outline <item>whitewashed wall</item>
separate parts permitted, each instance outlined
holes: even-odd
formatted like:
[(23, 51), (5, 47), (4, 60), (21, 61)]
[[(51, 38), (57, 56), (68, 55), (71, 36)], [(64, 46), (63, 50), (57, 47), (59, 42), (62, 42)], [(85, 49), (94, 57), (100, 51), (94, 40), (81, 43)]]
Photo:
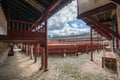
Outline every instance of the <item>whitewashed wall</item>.
[(0, 7), (0, 35), (6, 35), (7, 33), (7, 21), (5, 17), (4, 13), (1, 6)]
[(87, 11), (89, 11), (98, 7), (102, 6), (111, 2), (110, 0), (78, 0), (78, 11), (79, 9), (78, 14), (81, 14)]

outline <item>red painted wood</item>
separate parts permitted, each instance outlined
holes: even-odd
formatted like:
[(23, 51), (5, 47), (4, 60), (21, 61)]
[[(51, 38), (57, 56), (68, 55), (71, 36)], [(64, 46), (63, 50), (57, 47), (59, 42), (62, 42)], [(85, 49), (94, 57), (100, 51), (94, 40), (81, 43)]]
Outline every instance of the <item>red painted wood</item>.
[[(93, 46), (92, 35), (92, 27), (90, 30), (91, 42), (91, 48), (93, 47), (92, 44)], [(93, 61), (93, 51), (91, 50), (91, 61)]]
[[(101, 35), (108, 39), (108, 40), (112, 40), (112, 36), (109, 34), (107, 32), (97, 27), (92, 27), (96, 31)], [(90, 26), (91, 27), (91, 26)]]
[(73, 42), (75, 43), (71, 42), (49, 42), (48, 45), (48, 54), (51, 55), (62, 55), (63, 56), (65, 52), (67, 55), (72, 54), (76, 55), (76, 53), (81, 52), (82, 53), (86, 53), (100, 49), (101, 49), (100, 45), (97, 44), (99, 44), (103, 45), (103, 44), (97, 41), (93, 41), (92, 44), (92, 49), (91, 46), (91, 42), (90, 41), (88, 42)]
[(119, 34), (116, 33), (116, 32), (109, 28), (107, 26), (96, 20), (92, 17), (88, 17), (89, 20), (92, 21), (93, 24), (97, 26), (95, 27), (97, 27), (107, 32), (112, 35), (113, 35), (117, 38), (120, 39)]
[(48, 45), (47, 40), (47, 19), (45, 22), (45, 71), (48, 70), (48, 50), (47, 43)]
[(116, 5), (112, 3), (110, 3), (108, 4), (94, 9), (81, 14), (78, 14), (78, 18), (77, 16), (78, 19), (82, 19), (86, 17), (93, 16), (91, 15), (101, 14), (106, 12), (111, 11), (114, 9), (116, 9)]
[(37, 24), (38, 26), (39, 22), (43, 21), (47, 18), (49, 13), (63, 0), (55, 0), (51, 5), (45, 12), (43, 15), (38, 18), (38, 19), (32, 26), (29, 30), (32, 30), (33, 26), (35, 28)]
[(10, 21), (18, 22), (28, 24), (35, 24), (32, 22), (30, 22), (18, 20), (14, 19), (10, 19)]
[(38, 41), (44, 41), (44, 36), (9, 36), (5, 35), (7, 36), (3, 35), (0, 35), (0, 41), (7, 40), (38, 40), (36, 41), (40, 40)]

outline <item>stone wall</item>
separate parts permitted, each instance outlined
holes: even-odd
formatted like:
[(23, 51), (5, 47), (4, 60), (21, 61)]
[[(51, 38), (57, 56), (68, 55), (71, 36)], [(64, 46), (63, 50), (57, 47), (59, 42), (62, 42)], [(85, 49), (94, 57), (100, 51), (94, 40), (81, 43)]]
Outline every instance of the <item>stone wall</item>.
[(9, 46), (8, 43), (4, 42), (0, 42), (0, 65), (4, 63), (4, 62), (7, 58), (9, 50)]

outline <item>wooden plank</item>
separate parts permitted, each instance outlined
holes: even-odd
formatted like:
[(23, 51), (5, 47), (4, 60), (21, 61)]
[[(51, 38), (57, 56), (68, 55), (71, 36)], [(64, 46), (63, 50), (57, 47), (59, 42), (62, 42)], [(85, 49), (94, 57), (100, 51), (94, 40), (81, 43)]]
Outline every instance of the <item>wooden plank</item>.
[(43, 41), (43, 39), (44, 41), (43, 36), (35, 37), (29, 37), (31, 36), (28, 37), (24, 36), (26, 37), (22, 36), (5, 36), (1, 35), (3, 36), (0, 35), (0, 41), (7, 40), (38, 40)]
[(112, 36), (105, 31), (97, 27), (90, 26), (90, 27), (94, 27), (92, 28), (99, 33), (99, 34), (103, 36), (109, 40), (112, 40)]
[(105, 5), (94, 9), (81, 14), (78, 14), (77, 18), (80, 19), (94, 15), (104, 13), (109, 11), (113, 11), (111, 10), (116, 9), (116, 5), (112, 3), (107, 4)]
[(107, 26), (96, 20), (92, 17), (86, 17), (95, 25), (97, 25), (95, 26), (111, 34), (111, 37), (113, 34), (116, 38), (120, 39), (119, 34), (114, 31), (111, 29), (107, 27)]
[(115, 3), (120, 4), (120, 0), (110, 0), (113, 1)]
[(35, 26), (40, 23), (40, 22), (45, 20), (48, 16), (48, 15), (59, 3), (63, 0), (55, 0), (51, 5), (45, 12), (43, 15), (38, 18), (38, 19), (32, 26), (29, 30), (32, 30), (33, 27), (37, 27)]
[[(92, 26), (90, 30), (90, 31), (91, 43), (91, 48), (93, 47), (93, 43), (92, 36)], [(91, 61), (93, 61), (93, 53), (92, 48), (91, 51)]]

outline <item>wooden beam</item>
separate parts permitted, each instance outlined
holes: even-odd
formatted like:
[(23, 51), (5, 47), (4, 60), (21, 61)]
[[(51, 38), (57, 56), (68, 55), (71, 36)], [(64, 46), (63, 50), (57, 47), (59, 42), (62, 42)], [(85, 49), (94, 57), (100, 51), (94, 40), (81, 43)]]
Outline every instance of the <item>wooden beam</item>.
[(111, 37), (113, 34), (116, 38), (120, 39), (119, 34), (114, 31), (103, 24), (96, 20), (92, 17), (88, 17), (89, 20), (97, 27), (109, 33), (110, 35), (111, 33)]
[(45, 22), (45, 71), (48, 71), (48, 48), (47, 43), (48, 45), (47, 38), (47, 19)]
[(110, 0), (115, 3), (120, 4), (120, 0)]
[[(86, 24), (89, 26), (96, 26), (94, 24), (90, 23)], [(102, 22), (102, 24), (106, 25), (106, 23)], [(106, 27), (112, 27), (110, 25)]]
[(0, 35), (0, 41), (9, 40), (38, 40), (43, 41), (44, 40), (42, 36), (40, 37), (39, 37), (31, 36), (33, 37), (29, 36), (12, 36), (4, 35)]
[(107, 4), (103, 6), (96, 8), (81, 14), (80, 15), (79, 13), (77, 18), (80, 19), (94, 15), (104, 13), (110, 11), (114, 9), (116, 9), (116, 5), (112, 3), (108, 3), (110, 4)]
[(43, 21), (47, 18), (49, 13), (63, 0), (55, 0), (51, 5), (45, 12), (46, 13), (42, 13), (44, 14), (38, 18), (38, 19), (32, 26), (29, 30), (30, 30), (34, 29), (32, 28), (35, 27), (35, 25), (36, 25)]
[(10, 19), (10, 21), (18, 22), (23, 23), (29, 24), (33, 24), (33, 22), (30, 22), (18, 20), (14, 19)]
[(92, 47), (93, 42), (92, 33), (92, 26), (90, 30), (91, 44), (91, 61), (93, 61), (93, 50), (92, 52), (93, 49), (93, 45)]
[(40, 11), (43, 12), (46, 10), (39, 2), (39, 4), (36, 2), (32, 0), (26, 0), (26, 2), (27, 2), (34, 7)]
[(89, 26), (91, 27), (101, 35), (108, 39), (108, 40), (112, 40), (112, 36), (103, 30), (102, 30), (97, 27)]

